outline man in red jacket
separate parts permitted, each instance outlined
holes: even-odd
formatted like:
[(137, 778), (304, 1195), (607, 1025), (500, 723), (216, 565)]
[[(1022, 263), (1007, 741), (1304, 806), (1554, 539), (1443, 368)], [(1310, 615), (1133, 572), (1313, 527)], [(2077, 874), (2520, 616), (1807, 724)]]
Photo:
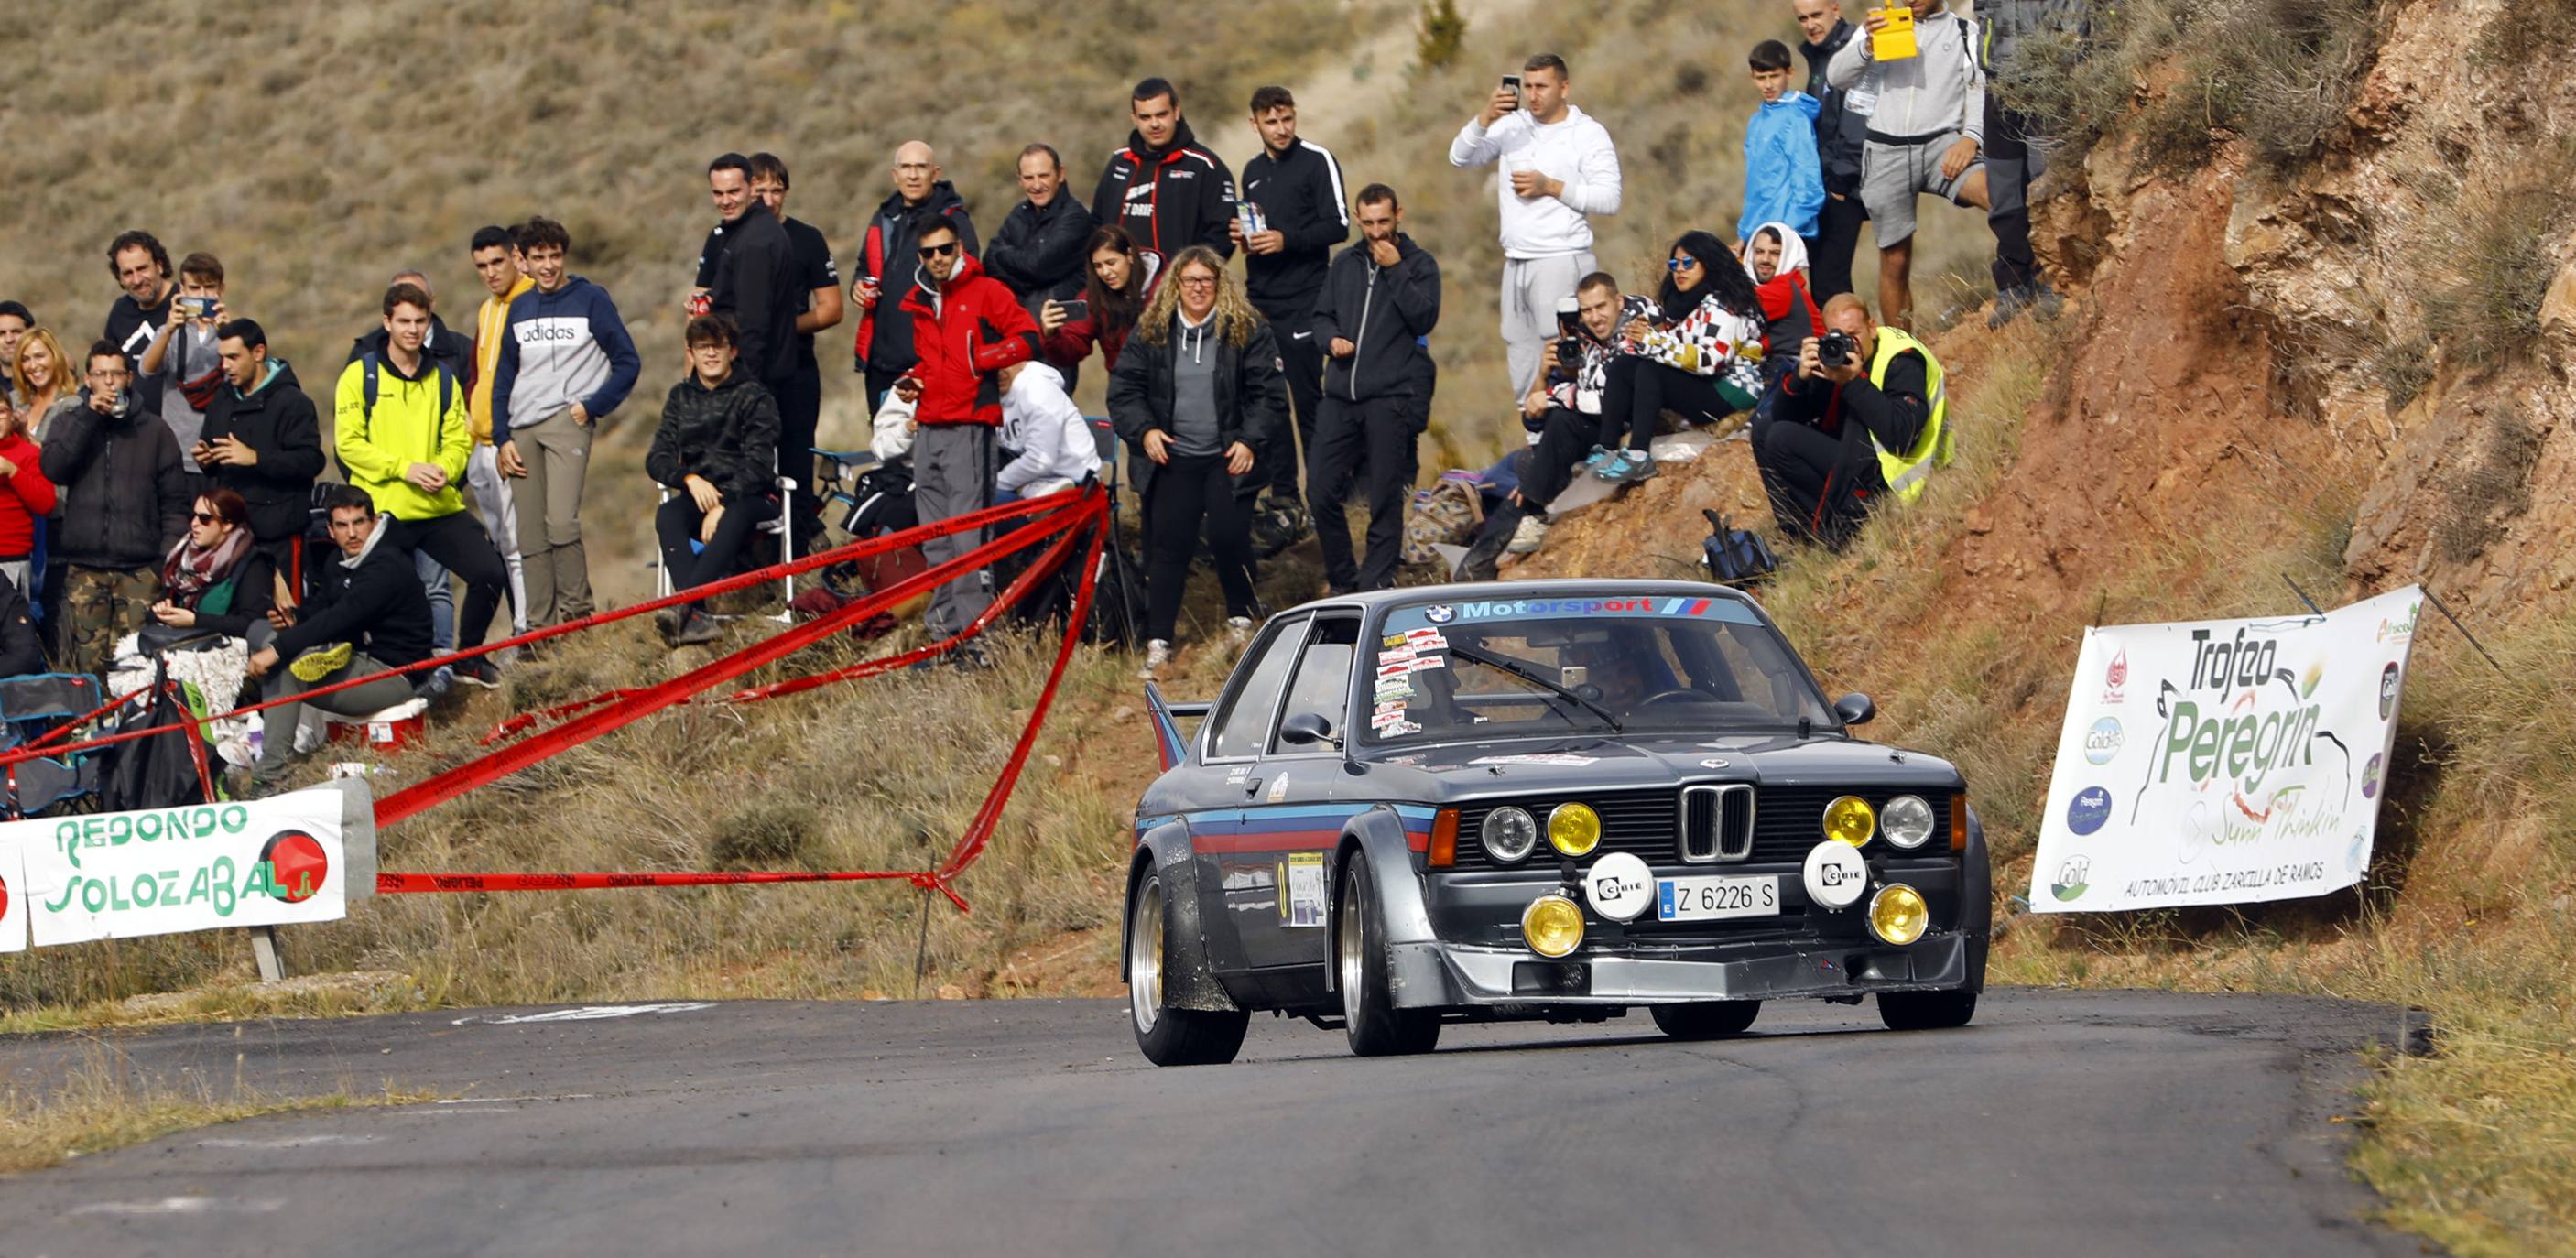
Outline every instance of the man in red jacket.
[[(917, 430), (911, 454), (916, 508), (924, 525), (987, 507), (996, 470), (995, 439), (1001, 420), (1000, 370), (1038, 356), (1038, 329), (1009, 287), (983, 274), (975, 259), (965, 255), (957, 228), (935, 211), (915, 220), (919, 281), (902, 296), (901, 307), (910, 317), (918, 363), (893, 385), (897, 393), (914, 405)], [(992, 599), (989, 572), (980, 571), (942, 586), (932, 597), (926, 623), (937, 638), (955, 635), (983, 614)], [(982, 545), (983, 529), (925, 541), (924, 557), (935, 566)], [(983, 664), (983, 654), (972, 644), (952, 657), (969, 664)]]

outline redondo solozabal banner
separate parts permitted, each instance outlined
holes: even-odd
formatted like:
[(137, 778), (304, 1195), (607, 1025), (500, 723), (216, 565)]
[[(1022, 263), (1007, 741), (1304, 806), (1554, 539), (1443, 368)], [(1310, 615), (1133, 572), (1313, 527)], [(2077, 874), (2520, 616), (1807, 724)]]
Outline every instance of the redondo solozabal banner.
[(215, 928), (322, 922), (345, 918), (351, 870), (344, 839), (344, 791), (325, 787), (249, 802), (230, 801), (145, 811), (36, 819), (0, 825), (0, 883), (6, 886), (6, 909), (0, 909), (0, 950), (78, 942)]
[(2089, 628), (2081, 648), (2042, 823), (2029, 900), (2034, 911), (2073, 912), (2276, 900), (2320, 895), (2358, 883), (2367, 869), (2421, 594), (2412, 586), (2315, 617)]

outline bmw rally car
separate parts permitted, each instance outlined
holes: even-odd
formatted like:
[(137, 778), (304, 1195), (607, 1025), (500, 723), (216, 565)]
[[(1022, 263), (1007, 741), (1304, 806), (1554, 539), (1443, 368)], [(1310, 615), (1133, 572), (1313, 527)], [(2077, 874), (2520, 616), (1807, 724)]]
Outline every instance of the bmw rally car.
[(1690, 1040), (1745, 1031), (1767, 998), (1876, 999), (1884, 1023), (1898, 1029), (1962, 1026), (1974, 1015), (1991, 929), (1988, 858), (1980, 826), (1951, 763), (1853, 737), (1875, 710), (1864, 695), (1829, 705), (1803, 662), (1752, 599), (1727, 588), (1689, 583), (1560, 581), (1409, 589), (1313, 602), (1270, 619), (1213, 703), (1171, 703), (1148, 687), (1165, 771), (1140, 800), (1128, 882), (1123, 953), (1136, 1039), (1156, 1064), (1223, 1063), (1237, 1054), (1251, 1010), (1270, 1010), (1341, 1028), (1362, 1055), (1429, 1051), (1447, 1020), (1599, 1020), (1644, 1006), (1665, 1033)]

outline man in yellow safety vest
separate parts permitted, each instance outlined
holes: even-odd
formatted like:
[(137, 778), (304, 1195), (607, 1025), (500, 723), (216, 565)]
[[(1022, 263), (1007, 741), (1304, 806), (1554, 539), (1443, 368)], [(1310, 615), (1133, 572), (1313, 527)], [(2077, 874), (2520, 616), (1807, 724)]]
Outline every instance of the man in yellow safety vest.
[(1951, 462), (1954, 439), (1946, 421), (1945, 373), (1927, 346), (1902, 330), (1877, 324), (1863, 300), (1845, 293), (1830, 300), (1823, 309), (1824, 332), (1800, 345), (1797, 368), (1759, 408), (1751, 430), (1752, 447), (1782, 531), (1839, 546), (1849, 539), (1877, 500), (1890, 496), (1909, 503), (1919, 498), (1931, 470)]

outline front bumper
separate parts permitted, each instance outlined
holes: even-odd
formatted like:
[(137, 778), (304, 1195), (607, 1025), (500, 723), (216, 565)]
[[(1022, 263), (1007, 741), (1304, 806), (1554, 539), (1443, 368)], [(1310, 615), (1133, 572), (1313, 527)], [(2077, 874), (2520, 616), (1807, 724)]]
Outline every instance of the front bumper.
[(1700, 1001), (1856, 996), (1895, 991), (1948, 990), (1982, 987), (1982, 974), (1970, 974), (1970, 937), (1952, 931), (1934, 932), (1904, 949), (1868, 941), (1751, 942), (1678, 949), (1659, 946), (1654, 956), (1628, 955), (1613, 949), (1584, 949), (1562, 960), (1541, 959), (1527, 949), (1435, 942), (1399, 943), (1390, 947), (1394, 1004), (1403, 1008), (1547, 1006), (1627, 1006)]

